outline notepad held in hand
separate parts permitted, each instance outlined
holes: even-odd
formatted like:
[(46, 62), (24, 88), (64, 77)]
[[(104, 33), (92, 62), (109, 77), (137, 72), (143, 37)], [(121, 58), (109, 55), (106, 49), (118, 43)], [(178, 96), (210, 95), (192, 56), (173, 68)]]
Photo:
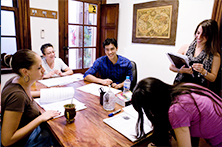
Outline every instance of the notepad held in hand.
[(167, 55), (170, 61), (175, 67), (180, 68), (181, 68), (184, 64), (186, 68), (189, 68), (189, 64), (188, 57), (185, 55), (184, 55), (177, 53), (169, 52), (171, 53), (167, 53)]

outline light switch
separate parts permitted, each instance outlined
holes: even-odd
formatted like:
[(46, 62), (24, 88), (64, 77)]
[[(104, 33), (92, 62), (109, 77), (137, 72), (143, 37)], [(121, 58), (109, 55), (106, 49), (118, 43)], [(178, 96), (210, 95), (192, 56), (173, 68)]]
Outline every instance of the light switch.
[(40, 35), (41, 39), (44, 39), (45, 35), (45, 33), (44, 29), (41, 29), (41, 31)]

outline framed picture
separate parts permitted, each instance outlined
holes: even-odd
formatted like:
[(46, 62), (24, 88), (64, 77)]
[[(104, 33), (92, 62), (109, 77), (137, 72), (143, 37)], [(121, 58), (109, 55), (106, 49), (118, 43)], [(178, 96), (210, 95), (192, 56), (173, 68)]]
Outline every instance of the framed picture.
[(157, 1), (149, 2), (137, 4), (134, 4), (133, 15), (133, 23), (132, 42), (135, 43), (143, 43), (154, 44), (171, 45), (175, 45), (176, 33), (177, 28), (178, 6), (178, 0), (169, 0), (171, 1), (165, 0), (159, 0)]

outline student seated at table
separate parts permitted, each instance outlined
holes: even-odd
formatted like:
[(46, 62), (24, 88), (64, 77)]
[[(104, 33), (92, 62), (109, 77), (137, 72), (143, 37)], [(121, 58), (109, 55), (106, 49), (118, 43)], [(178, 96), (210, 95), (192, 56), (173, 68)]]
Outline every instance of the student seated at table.
[[(42, 61), (42, 65), (45, 70), (44, 77), (42, 78), (49, 78), (57, 76), (61, 76), (72, 75), (73, 73), (72, 69), (71, 69), (59, 58), (55, 58), (55, 52), (52, 44), (48, 43), (41, 45), (41, 51), (43, 55)], [(62, 72), (63, 71), (65, 72)]]
[(169, 146), (170, 144), (169, 138), (173, 140), (171, 136), (174, 136), (177, 141), (178, 147), (191, 147), (191, 137), (197, 137), (205, 139), (211, 146), (218, 147), (222, 147), (222, 99), (217, 95), (210, 90), (206, 88), (196, 84), (192, 83), (179, 83), (172, 85), (167, 84), (158, 79), (154, 78), (145, 78), (138, 83), (133, 90), (132, 101), (133, 106), (138, 113), (138, 119), (136, 128), (137, 130), (137, 137), (144, 136), (143, 125), (144, 120), (143, 111), (151, 122), (154, 128), (153, 134), (151, 138), (152, 143), (147, 146)]
[[(84, 80), (91, 82), (99, 83), (103, 85), (110, 85), (110, 83), (113, 88), (119, 89), (123, 87), (124, 80), (126, 79), (126, 76), (130, 76), (130, 80), (132, 81), (133, 80), (132, 71), (131, 72), (132, 66), (130, 60), (120, 55), (117, 55), (118, 48), (117, 45), (117, 41), (113, 38), (107, 38), (103, 43), (103, 47), (105, 50), (105, 52), (106, 56), (103, 56), (99, 58), (94, 62), (92, 67), (91, 67), (85, 72), (84, 76)], [(101, 78), (95, 76), (97, 72), (101, 76)]]
[(27, 49), (23, 49), (18, 51), (13, 55), (11, 64), (13, 70), (18, 76), (14, 77), (7, 81), (3, 89), (2, 88), (1, 103), (2, 124), (1, 133), (2, 131), (1, 140), (3, 146), (36, 146), (40, 147), (45, 146), (53, 146), (52, 137), (53, 135), (49, 132), (45, 123), (44, 122), (54, 117), (59, 115), (59, 112), (52, 110), (47, 111), (41, 114), (40, 113), (36, 103), (31, 95), (31, 85), (36, 81), (42, 78), (44, 73), (44, 69), (42, 65), (41, 57), (36, 53)]

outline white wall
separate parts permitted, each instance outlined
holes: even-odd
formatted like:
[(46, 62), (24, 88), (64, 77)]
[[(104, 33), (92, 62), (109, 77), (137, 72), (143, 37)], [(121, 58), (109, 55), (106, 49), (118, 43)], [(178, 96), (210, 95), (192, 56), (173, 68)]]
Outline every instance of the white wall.
[[(58, 13), (58, 0), (30, 0), (30, 8), (35, 8), (49, 10), (53, 11), (57, 11), (57, 19), (46, 18), (40, 17), (36, 17), (32, 16), (31, 15), (30, 20), (31, 38), (32, 50), (36, 52), (40, 55), (42, 55), (40, 48), (44, 43), (50, 43), (53, 45), (56, 52), (56, 56), (59, 57), (59, 48), (58, 50), (59, 42), (59, 36)], [(41, 38), (40, 33), (40, 32), (43, 28), (45, 33), (45, 38), (43, 39)]]
[(167, 83), (172, 84), (176, 74), (169, 70), (170, 63), (165, 53), (169, 51), (177, 52), (178, 49), (184, 44), (189, 44), (194, 38), (194, 32), (196, 27), (202, 20), (211, 18), (214, 0), (179, 0), (178, 16), (177, 25), (177, 32), (175, 46), (164, 45), (144, 44), (136, 43), (132, 43), (133, 5), (140, 3), (149, 2), (152, 0), (107, 0), (107, 4), (115, 3), (119, 3), (119, 15), (118, 38), (118, 54), (122, 55), (130, 59), (135, 61), (137, 63), (138, 73), (138, 81), (144, 78), (149, 77), (155, 77), (160, 79)]

